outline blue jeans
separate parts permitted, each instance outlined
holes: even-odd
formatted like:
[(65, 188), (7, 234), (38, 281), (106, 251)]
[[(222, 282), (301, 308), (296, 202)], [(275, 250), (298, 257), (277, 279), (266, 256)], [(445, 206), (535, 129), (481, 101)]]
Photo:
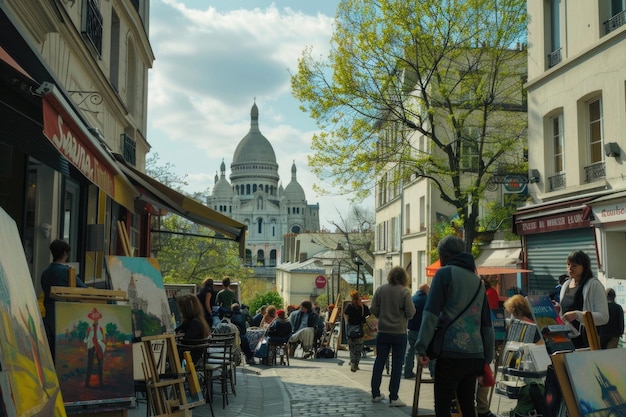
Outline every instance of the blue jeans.
[(415, 364), (416, 351), (415, 344), (418, 337), (419, 331), (412, 330), (408, 330), (408, 347), (406, 353), (404, 368), (404, 377), (410, 377), (413, 372), (414, 362)]
[(380, 387), (382, 379), (382, 374), (384, 370), (390, 351), (392, 355), (392, 360), (391, 375), (389, 385), (389, 400), (398, 400), (398, 394), (407, 342), (407, 337), (406, 333), (399, 334), (383, 333), (378, 332), (376, 339), (376, 355), (371, 382), (371, 390), (373, 398), (380, 395)]
[(456, 396), (458, 405), (463, 416), (474, 416), (476, 413), (474, 403), (476, 387), (476, 380), (478, 373), (482, 371), (484, 364), (484, 359), (478, 359), (470, 358), (466, 359), (441, 357), (436, 360), (434, 384), (435, 408), (435, 413), (437, 417), (450, 417), (450, 408), (452, 401)]

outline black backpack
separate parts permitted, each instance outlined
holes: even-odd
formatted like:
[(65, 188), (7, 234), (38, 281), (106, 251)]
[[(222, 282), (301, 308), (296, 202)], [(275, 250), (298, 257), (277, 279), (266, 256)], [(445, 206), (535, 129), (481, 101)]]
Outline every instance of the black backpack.
[(316, 353), (316, 358), (332, 358), (336, 357), (334, 352), (331, 348), (327, 347), (323, 347), (319, 349), (318, 349)]

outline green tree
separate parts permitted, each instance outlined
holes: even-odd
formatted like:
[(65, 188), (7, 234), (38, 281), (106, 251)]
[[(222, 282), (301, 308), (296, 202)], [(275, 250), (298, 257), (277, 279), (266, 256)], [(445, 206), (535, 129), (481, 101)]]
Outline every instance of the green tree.
[(429, 179), (437, 189), (443, 201), (454, 207), (463, 225), (465, 238), (469, 250), (477, 232), (480, 203), (487, 185), (495, 182), (501, 162), (523, 172), (527, 170), (520, 146), (525, 140), (526, 131), (525, 94), (523, 90), (527, 52), (519, 46), (525, 42), (526, 0), (423, 0), (415, 3), (402, 0), (344, 0), (339, 4), (329, 57), (317, 57), (311, 48), (307, 48), (299, 61), (298, 72), (292, 76), (292, 93), (301, 103), (301, 108), (316, 121), (321, 131), (313, 137), (309, 163), (318, 177), (328, 180), (342, 191), (356, 192), (358, 197), (367, 196), (383, 173), (392, 173), (377, 183), (379, 192), (387, 187), (394, 188), (413, 176)]
[(250, 308), (250, 312), (254, 315), (259, 308), (264, 305), (273, 305), (277, 307), (277, 309), (282, 309), (285, 307), (283, 298), (275, 291), (270, 291), (265, 293), (256, 295), (249, 304)]

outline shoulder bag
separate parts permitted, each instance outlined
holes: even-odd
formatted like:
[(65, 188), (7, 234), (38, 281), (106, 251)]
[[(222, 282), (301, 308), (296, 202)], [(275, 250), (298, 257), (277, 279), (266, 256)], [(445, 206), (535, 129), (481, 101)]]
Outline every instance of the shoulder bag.
[[(363, 324), (361, 323), (362, 324), (354, 325), (348, 324), (347, 328), (347, 332), (348, 338), (353, 339), (359, 339), (364, 337)], [(362, 309), (361, 320), (363, 320), (364, 309), (362, 305)]]

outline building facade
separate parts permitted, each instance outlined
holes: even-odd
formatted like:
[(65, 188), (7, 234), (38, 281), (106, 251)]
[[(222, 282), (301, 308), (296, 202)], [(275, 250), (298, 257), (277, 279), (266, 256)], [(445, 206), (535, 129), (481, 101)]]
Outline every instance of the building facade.
[(259, 111), (256, 103), (252, 105), (250, 130), (240, 141), (235, 150), (230, 168), (230, 182), (226, 177), (226, 165), (222, 161), (219, 177), (216, 173), (214, 190), (207, 200), (207, 206), (246, 225), (248, 229), (245, 254), (245, 263), (253, 268), (257, 277), (275, 278), (275, 267), (280, 263), (284, 234), (291, 233), (314, 232), (319, 230), (319, 204), (308, 204), (304, 190), (297, 180), (297, 170), (294, 162), (291, 167), (291, 180), (284, 188), (281, 183), (274, 149), (269, 141), (259, 130)]
[(118, 253), (118, 221), (123, 221), (133, 249), (138, 254), (146, 250), (147, 240), (141, 238), (140, 231), (145, 220), (135, 206), (136, 190), (122, 172), (113, 154), (118, 154), (139, 170), (145, 169), (145, 156), (150, 147), (146, 138), (148, 72), (154, 57), (148, 38), (149, 22), (149, 0), (109, 2), (92, 0), (78, 1), (36, 1), (4, 0), (0, 3), (0, 119), (0, 143), (2, 159), (0, 178), (0, 205), (17, 222), (34, 283), (38, 290), (40, 273), (50, 262), (49, 243), (56, 238), (66, 239), (71, 245), (70, 261), (77, 264), (82, 278), (89, 284), (103, 282), (102, 266), (103, 254)]
[(594, 275), (606, 280), (621, 279), (626, 266), (626, 260), (621, 255), (626, 249), (626, 169), (623, 162), (626, 143), (626, 53), (626, 31), (624, 1), (600, 1), (582, 2), (573, 7), (563, 0), (550, 0), (538, 2), (528, 2), (528, 37), (529, 171), (539, 181), (529, 186), (533, 202), (515, 214), (516, 231), (522, 238), (527, 264), (536, 274), (529, 284), (531, 291), (542, 292), (566, 271), (565, 258), (571, 250), (583, 249), (591, 258)]

